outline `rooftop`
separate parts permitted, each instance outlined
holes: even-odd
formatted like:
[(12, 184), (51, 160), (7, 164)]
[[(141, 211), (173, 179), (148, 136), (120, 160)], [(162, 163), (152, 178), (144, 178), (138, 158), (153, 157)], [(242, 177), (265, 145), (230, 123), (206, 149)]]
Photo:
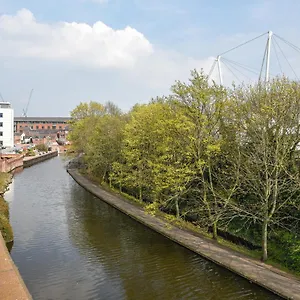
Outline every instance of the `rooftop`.
[(15, 117), (14, 120), (16, 122), (26, 122), (39, 121), (43, 122), (42, 121), (51, 123), (52, 122), (66, 122), (70, 120), (72, 118), (68, 117)]
[(11, 104), (8, 102), (0, 102), (0, 108), (11, 108)]

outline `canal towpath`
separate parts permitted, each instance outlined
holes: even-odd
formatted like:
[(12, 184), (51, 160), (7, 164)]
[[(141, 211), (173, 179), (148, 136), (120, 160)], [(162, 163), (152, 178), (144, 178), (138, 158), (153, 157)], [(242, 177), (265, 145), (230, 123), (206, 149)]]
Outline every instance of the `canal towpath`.
[(5, 243), (0, 232), (0, 294), (1, 300), (11, 300), (15, 299), (22, 300), (31, 300), (32, 298), (27, 289), (21, 276), (20, 276), (19, 272), (14, 263), (8, 251)]
[(156, 231), (177, 243), (185, 247), (207, 259), (214, 262), (243, 277), (261, 286), (286, 299), (291, 299), (300, 300), (300, 283), (299, 279), (291, 275), (264, 263), (250, 258), (242, 254), (220, 245), (204, 237), (195, 236), (193, 233), (179, 228), (159, 218), (146, 213), (143, 209), (132, 204), (122, 197), (108, 192), (103, 189), (82, 175), (75, 169), (68, 169), (67, 171), (77, 183), (96, 196), (134, 219)]

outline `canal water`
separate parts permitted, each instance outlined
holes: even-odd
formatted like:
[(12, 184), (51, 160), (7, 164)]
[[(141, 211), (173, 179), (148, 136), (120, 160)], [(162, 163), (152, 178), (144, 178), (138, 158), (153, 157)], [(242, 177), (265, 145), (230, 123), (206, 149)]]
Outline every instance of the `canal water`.
[(16, 174), (6, 198), (10, 205), (10, 216), (15, 238), (11, 254), (28, 288), (34, 299), (101, 299), (108, 300), (127, 299), (131, 300), (206, 299), (280, 299), (263, 289), (206, 260), (131, 219), (93, 196), (77, 184), (67, 173), (64, 168), (65, 163), (62, 158), (58, 157), (24, 170)]

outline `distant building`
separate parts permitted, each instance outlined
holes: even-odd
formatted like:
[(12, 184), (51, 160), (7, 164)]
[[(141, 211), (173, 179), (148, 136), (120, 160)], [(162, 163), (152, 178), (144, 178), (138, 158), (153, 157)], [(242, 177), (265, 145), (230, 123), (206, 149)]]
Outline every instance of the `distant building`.
[(14, 123), (15, 141), (18, 142), (21, 134), (25, 134), (26, 137), (31, 137), (35, 140), (43, 139), (49, 137), (53, 140), (55, 140), (58, 134), (64, 136), (67, 131), (69, 127), (68, 123), (70, 119), (69, 117), (14, 117)]
[(14, 111), (11, 107), (11, 104), (8, 102), (0, 102), (0, 147), (13, 147), (14, 145)]

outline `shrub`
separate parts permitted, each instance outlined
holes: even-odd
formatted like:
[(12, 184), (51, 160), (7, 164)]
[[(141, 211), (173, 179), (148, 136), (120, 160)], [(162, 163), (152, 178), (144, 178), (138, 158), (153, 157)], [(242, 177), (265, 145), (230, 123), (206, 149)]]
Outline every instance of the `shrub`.
[(48, 152), (48, 147), (44, 144), (39, 144), (35, 146), (36, 150), (38, 150), (40, 152)]
[(300, 273), (300, 241), (299, 236), (293, 234), (282, 230), (272, 234), (269, 244), (270, 251), (270, 258), (274, 261), (278, 262), (289, 269)]

